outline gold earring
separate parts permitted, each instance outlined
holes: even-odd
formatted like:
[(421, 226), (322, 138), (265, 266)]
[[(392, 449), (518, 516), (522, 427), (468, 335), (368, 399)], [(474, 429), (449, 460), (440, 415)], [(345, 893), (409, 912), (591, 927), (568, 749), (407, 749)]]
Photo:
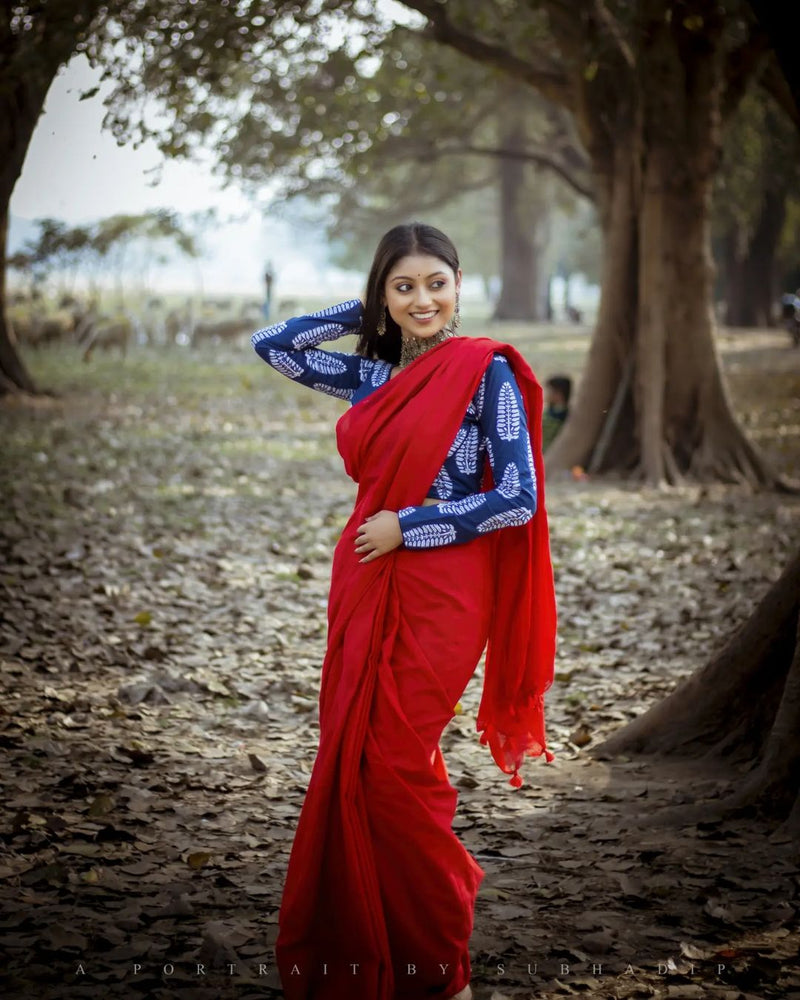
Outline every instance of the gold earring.
[(386, 332), (386, 311), (385, 307), (382, 307), (380, 315), (377, 325), (377, 332), (378, 336), (384, 336)]
[(455, 308), (451, 322), (451, 329), (454, 331), (458, 329), (461, 325), (460, 306), (460, 293), (457, 291)]

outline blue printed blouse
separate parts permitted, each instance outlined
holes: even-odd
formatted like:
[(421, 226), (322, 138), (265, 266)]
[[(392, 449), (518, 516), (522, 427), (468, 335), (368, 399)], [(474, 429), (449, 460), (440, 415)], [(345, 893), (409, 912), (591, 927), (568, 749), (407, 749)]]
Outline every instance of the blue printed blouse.
[[(405, 507), (398, 512), (404, 547), (416, 549), (462, 543), (500, 528), (525, 524), (536, 511), (535, 471), (523, 405), (517, 382), (505, 357), (497, 352), (483, 375), (445, 460), (426, 495), (444, 501), (435, 505)], [(259, 356), (275, 370), (301, 384), (356, 404), (388, 381), (392, 370), (391, 363), (354, 354), (317, 349), (319, 344), (358, 332), (364, 308), (357, 298), (308, 315), (296, 317), (257, 331), (250, 340)], [(490, 462), (495, 488), (487, 491), (480, 490), (485, 459)]]

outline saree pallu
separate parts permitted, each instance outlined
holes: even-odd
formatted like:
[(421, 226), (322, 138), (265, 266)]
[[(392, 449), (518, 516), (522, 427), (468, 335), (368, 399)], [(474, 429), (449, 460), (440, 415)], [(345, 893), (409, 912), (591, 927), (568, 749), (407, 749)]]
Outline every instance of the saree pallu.
[[(470, 980), (469, 944), (475, 900), (484, 873), (451, 830), (457, 794), (450, 784), (438, 741), (488, 641), (502, 657), (517, 656), (502, 676), (498, 664), (486, 672), (479, 724), (499, 766), (516, 777), (522, 754), (546, 753), (540, 712), (544, 670), (537, 666), (537, 690), (527, 691), (520, 651), (534, 650), (528, 630), (512, 642), (498, 631), (520, 614), (507, 608), (512, 588), (524, 587), (535, 536), (533, 526), (493, 532), (465, 544), (418, 550), (397, 549), (366, 564), (355, 551), (355, 532), (369, 514), (421, 504), (454, 439), (466, 409), (495, 350), (506, 354), (520, 382), (530, 422), (542, 395), (528, 367), (513, 349), (488, 339), (456, 337), (437, 346), (345, 414), (337, 425), (338, 444), (348, 472), (359, 484), (355, 506), (334, 553), (328, 614), (329, 634), (321, 680), (319, 746), (291, 853), (280, 912), (276, 957), (286, 1000), (408, 1000), (457, 994)], [(537, 472), (537, 531), (544, 516), (540, 446), (538, 438), (531, 443)], [(510, 694), (521, 697), (527, 712), (515, 733), (517, 709), (502, 702)], [(540, 601), (547, 629), (555, 626), (546, 600)], [(516, 533), (504, 556), (497, 537)], [(547, 567), (540, 577), (553, 588), (548, 549)], [(528, 626), (530, 608), (521, 615)]]

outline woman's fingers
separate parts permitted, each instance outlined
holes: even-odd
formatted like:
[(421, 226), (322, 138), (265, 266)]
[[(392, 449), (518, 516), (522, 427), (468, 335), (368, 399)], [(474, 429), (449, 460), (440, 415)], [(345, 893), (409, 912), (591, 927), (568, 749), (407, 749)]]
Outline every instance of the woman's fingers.
[(402, 538), (396, 513), (383, 510), (366, 518), (357, 530), (355, 541), (355, 553), (365, 556), (359, 562), (366, 562), (371, 561), (391, 551), (402, 543)]
[(355, 546), (355, 552), (360, 555), (365, 555), (359, 562), (368, 562), (375, 558), (381, 554), (378, 548), (371, 542), (368, 539), (364, 538)]

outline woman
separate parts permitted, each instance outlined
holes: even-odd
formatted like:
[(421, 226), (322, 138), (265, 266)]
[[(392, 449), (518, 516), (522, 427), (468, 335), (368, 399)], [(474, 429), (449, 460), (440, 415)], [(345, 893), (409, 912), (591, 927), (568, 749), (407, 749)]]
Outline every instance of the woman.
[[(456, 801), (439, 746), (440, 736), (489, 642), (477, 728), (515, 787), (524, 755), (551, 755), (545, 747), (543, 697), (552, 680), (556, 620), (541, 461), (542, 389), (516, 349), (489, 339), (456, 336), (461, 269), (453, 243), (436, 228), (416, 223), (391, 229), (377, 246), (363, 305), (357, 299), (259, 331), (251, 338), (258, 355), (286, 377), (353, 403), (337, 423), (337, 443), (347, 471), (359, 484), (355, 507), (334, 552), (328, 615), (330, 634), (321, 677), (319, 747), (293, 845), (279, 918), (276, 958), (287, 1000), (407, 1000), (429, 996), (470, 998), (469, 945), (476, 893), (484, 873), (451, 831)], [(356, 354), (318, 350), (317, 345), (349, 333), (358, 333)]]

